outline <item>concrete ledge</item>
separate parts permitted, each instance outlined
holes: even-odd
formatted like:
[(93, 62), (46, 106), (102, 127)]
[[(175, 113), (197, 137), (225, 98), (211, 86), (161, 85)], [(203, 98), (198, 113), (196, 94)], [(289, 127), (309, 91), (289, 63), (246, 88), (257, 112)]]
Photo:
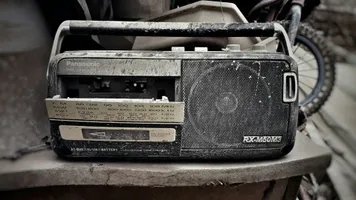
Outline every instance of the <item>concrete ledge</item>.
[(51, 151), (44, 151), (28, 155), (16, 161), (0, 161), (0, 190), (11, 190), (36, 187), (71, 185), (100, 185), (123, 186), (148, 186), (152, 187), (175, 186), (195, 186), (218, 185), (231, 185), (241, 183), (248, 183), (266, 181), (298, 176), (313, 172), (324, 170), (329, 166), (331, 159), (331, 154), (328, 150), (315, 144), (305, 136), (298, 132), (295, 146), (291, 153), (281, 159), (265, 161), (217, 163), (193, 163), (173, 162), (169, 163), (129, 162), (118, 161), (112, 162), (99, 162), (69, 161), (61, 160)]

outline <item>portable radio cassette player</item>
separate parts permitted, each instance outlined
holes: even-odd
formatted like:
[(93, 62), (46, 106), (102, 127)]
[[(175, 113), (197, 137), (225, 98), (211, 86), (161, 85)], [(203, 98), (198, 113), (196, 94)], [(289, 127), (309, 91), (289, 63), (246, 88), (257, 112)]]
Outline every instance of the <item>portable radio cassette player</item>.
[[(291, 55), (291, 46), (284, 30), (280, 25), (271, 23), (232, 24), (216, 23), (113, 22), (93, 21), (66, 21), (60, 26), (56, 35), (47, 73), (48, 83), (48, 97), (46, 103), (51, 126), (52, 146), (57, 154), (64, 157), (95, 157), (197, 159), (249, 159), (278, 157), (287, 154), (293, 147), (296, 130), (298, 107), (298, 79), (297, 66)], [(70, 34), (98, 35), (103, 34), (143, 36), (202, 37), (279, 37), (285, 53), (268, 52), (254, 49), (247, 51), (226, 48), (222, 51), (180, 51), (153, 51), (83, 51), (59, 52), (63, 37)]]

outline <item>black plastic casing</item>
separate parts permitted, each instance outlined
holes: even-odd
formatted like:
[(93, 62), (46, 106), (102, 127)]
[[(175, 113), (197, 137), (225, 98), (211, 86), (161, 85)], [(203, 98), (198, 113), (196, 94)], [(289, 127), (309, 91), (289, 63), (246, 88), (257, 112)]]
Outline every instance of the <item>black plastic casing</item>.
[[(60, 156), (69, 158), (80, 157), (101, 157), (143, 159), (258, 159), (277, 158), (287, 154), (293, 149), (297, 127), (298, 105), (298, 98), (293, 102), (288, 102), (289, 107), (288, 118), (272, 123), (284, 123), (287, 127), (287, 131), (278, 133), (284, 136), (283, 142), (275, 145), (253, 144), (246, 145), (242, 144), (237, 148), (195, 148), (186, 148), (184, 139), (186, 135), (193, 133), (183, 131), (188, 122), (186, 118), (183, 124), (165, 123), (139, 123), (133, 122), (127, 123), (100, 121), (88, 121), (70, 120), (50, 119), (53, 150)], [(168, 52), (120, 51), (77, 51), (73, 52), (65, 52), (54, 56), (50, 61), (48, 69), (48, 97), (50, 98), (61, 93), (63, 89), (58, 72), (58, 63), (63, 60), (68, 59), (72, 60), (79, 59), (89, 59), (94, 61), (98, 59), (146, 59), (159, 61), (162, 60), (177, 60), (218, 61), (225, 60), (248, 61), (278, 62), (288, 66), (287, 72), (298, 74), (296, 62), (289, 56), (279, 53), (245, 51), (237, 52)], [(64, 140), (59, 133), (59, 125), (64, 125), (106, 127), (143, 127), (172, 128), (176, 129), (176, 141), (169, 143), (153, 142), (148, 143), (130, 142), (77, 141)], [(177, 89), (175, 101), (183, 101), (183, 95), (181, 89)], [(94, 151), (103, 148), (115, 148), (118, 150), (108, 152), (98, 151)], [(78, 152), (74, 150), (81, 147), (92, 148), (94, 150)], [(182, 87), (182, 81), (178, 81), (176, 87)], [(268, 133), (261, 133), (261, 136), (267, 136), (272, 134)], [(245, 133), (237, 133), (235, 137), (240, 137)], [(285, 74), (286, 70), (280, 72)], [(200, 140), (198, 136), (195, 140)], [(282, 74), (276, 74), (277, 77)]]

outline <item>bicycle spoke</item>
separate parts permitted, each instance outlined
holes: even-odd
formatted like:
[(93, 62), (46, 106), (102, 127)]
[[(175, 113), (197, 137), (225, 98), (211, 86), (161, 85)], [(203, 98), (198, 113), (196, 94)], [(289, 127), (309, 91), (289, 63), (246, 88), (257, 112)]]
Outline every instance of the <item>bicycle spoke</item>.
[(317, 78), (305, 75), (298, 74), (300, 75), (298, 76), (300, 76), (312, 79), (317, 80)]
[(295, 53), (299, 47), (300, 47), (301, 43), (299, 43), (293, 52), (294, 55)]
[(307, 97), (308, 96), (306, 91), (301, 88), (299, 88), (301, 92), (302, 92), (305, 97)]
[(310, 69), (297, 70), (300, 72), (303, 71), (314, 71), (319, 69), (317, 68), (312, 68)]
[(314, 58), (312, 59), (311, 59), (307, 61), (301, 62), (303, 63), (298, 63), (296, 64), (301, 65), (305, 63), (309, 63), (309, 62), (317, 59)]
[(298, 82), (309, 88), (312, 90), (314, 89), (314, 88), (305, 83), (301, 81)]
[[(302, 55), (304, 56), (298, 56), (298, 58), (303, 58), (309, 53), (311, 53), (307, 51)], [(295, 54), (296, 54), (296, 53), (295, 52)]]

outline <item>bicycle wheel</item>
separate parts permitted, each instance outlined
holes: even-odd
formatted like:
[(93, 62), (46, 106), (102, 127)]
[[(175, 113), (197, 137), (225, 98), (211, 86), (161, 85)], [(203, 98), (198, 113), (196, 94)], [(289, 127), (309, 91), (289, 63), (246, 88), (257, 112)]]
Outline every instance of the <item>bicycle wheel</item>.
[[(324, 37), (311, 27), (302, 23), (300, 25), (293, 49), (294, 56), (298, 64), (299, 78), (299, 97), (301, 107), (308, 117), (317, 112), (324, 104), (328, 99), (333, 89), (335, 81), (335, 57)], [(282, 24), (287, 30), (289, 26), (289, 22), (282, 22)]]

